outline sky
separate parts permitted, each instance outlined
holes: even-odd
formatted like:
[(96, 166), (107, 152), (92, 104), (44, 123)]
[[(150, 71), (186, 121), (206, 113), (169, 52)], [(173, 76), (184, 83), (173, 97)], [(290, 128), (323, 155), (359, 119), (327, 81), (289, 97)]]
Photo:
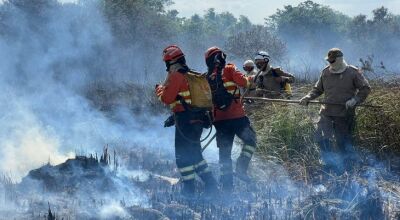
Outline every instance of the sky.
[[(175, 3), (166, 9), (177, 9), (180, 17), (189, 17), (196, 13), (202, 15), (208, 8), (214, 8), (218, 12), (228, 11), (232, 13), (236, 16), (243, 15), (247, 16), (253, 23), (260, 24), (264, 24), (264, 18), (275, 13), (277, 9), (281, 9), (286, 5), (296, 5), (307, 0), (231, 0), (227, 1), (217, 0), (171, 0)], [(383, 6), (387, 7), (393, 14), (400, 14), (400, 0), (313, 0), (314, 2), (328, 6), (345, 14), (352, 16), (363, 14), (370, 16), (373, 9)], [(78, 0), (58, 0), (61, 2), (75, 2)], [(5, 0), (0, 0), (1, 2)]]
[[(261, 24), (264, 23), (264, 18), (275, 13), (278, 8), (282, 9), (286, 5), (295, 5), (306, 0), (231, 0), (227, 1), (217, 0), (173, 0), (174, 4), (167, 8), (170, 9), (176, 9), (181, 17), (189, 17), (196, 13), (202, 15), (209, 8), (214, 8), (218, 12), (228, 11), (232, 13), (236, 16), (243, 15), (247, 16), (253, 23)], [(360, 14), (365, 14), (369, 16), (371, 15), (372, 10), (382, 6), (388, 7), (391, 13), (400, 14), (400, 0), (314, 0), (314, 2), (328, 6), (345, 14), (352, 16)]]

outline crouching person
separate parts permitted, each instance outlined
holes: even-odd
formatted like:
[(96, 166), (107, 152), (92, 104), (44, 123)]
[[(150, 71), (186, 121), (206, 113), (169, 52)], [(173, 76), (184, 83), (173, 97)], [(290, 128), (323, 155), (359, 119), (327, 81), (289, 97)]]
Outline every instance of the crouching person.
[(175, 148), (176, 164), (181, 175), (181, 179), (183, 183), (183, 193), (188, 196), (194, 195), (195, 191), (195, 173), (199, 176), (205, 184), (206, 193), (211, 194), (217, 191), (217, 184), (207, 164), (202, 155), (200, 141), (203, 129), (209, 122), (206, 116), (207, 112), (200, 110), (193, 111), (192, 106), (192, 95), (189, 88), (189, 83), (187, 75), (190, 75), (190, 70), (186, 64), (184, 54), (178, 46), (172, 45), (163, 50), (163, 59), (166, 63), (168, 75), (164, 84), (156, 86), (156, 93), (160, 101), (170, 106), (174, 114), (175, 120)]

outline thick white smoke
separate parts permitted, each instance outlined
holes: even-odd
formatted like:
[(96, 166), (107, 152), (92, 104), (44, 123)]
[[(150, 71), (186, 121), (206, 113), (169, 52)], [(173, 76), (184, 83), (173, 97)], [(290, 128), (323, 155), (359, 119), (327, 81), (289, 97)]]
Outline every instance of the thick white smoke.
[[(73, 156), (76, 151), (91, 153), (95, 151), (100, 152), (105, 144), (123, 144), (127, 147), (137, 144), (143, 144), (150, 145), (150, 140), (156, 145), (162, 143), (163, 136), (159, 136), (151, 127), (162, 128), (159, 118), (151, 118), (145, 114), (136, 117), (125, 107), (120, 108), (116, 117), (121, 123), (113, 122), (92, 106), (83, 94), (89, 85), (97, 80), (108, 71), (112, 74), (120, 68), (116, 62), (118, 56), (122, 56), (116, 50), (110, 29), (97, 3), (90, 1), (78, 4), (69, 4), (62, 7), (57, 3), (46, 5), (35, 4), (28, 1), (12, 1), (17, 4), (4, 3), (3, 8), (7, 7), (8, 15), (3, 22), (7, 24), (4, 34), (0, 35), (0, 115), (1, 119), (0, 134), (0, 172), (11, 172), (18, 180), (31, 169), (45, 164), (49, 159), (52, 164), (62, 162), (67, 158)], [(134, 79), (136, 74), (142, 74), (139, 69), (132, 66), (123, 73), (130, 72), (131, 76), (126, 78)]]

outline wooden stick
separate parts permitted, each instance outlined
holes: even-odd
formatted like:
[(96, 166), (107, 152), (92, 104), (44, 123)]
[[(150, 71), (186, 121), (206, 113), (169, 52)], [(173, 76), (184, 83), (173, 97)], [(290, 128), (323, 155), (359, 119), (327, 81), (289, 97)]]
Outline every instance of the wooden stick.
[[(243, 97), (243, 99), (258, 100), (260, 100), (270, 102), (289, 103), (300, 103), (300, 100), (296, 100), (278, 99), (274, 99), (259, 97)], [(318, 101), (312, 100), (307, 103), (313, 104), (317, 104), (332, 105), (338, 105), (343, 106), (346, 104), (344, 103), (331, 103), (333, 102)], [(378, 106), (366, 104), (357, 104), (356, 106), (371, 108), (382, 108), (382, 106)]]

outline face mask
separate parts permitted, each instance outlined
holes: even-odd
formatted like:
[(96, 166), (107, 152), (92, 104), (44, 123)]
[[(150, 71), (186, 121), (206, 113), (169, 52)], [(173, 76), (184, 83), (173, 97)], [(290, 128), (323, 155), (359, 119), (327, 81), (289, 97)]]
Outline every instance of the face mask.
[(249, 72), (253, 71), (254, 69), (254, 67), (250, 66), (243, 66), (243, 70)]
[(265, 69), (267, 65), (266, 64), (268, 63), (264, 62), (256, 62), (256, 67), (261, 70), (265, 70)]
[(167, 61), (165, 62), (166, 68), (167, 73), (170, 69), (171, 65), (169, 61)]
[(226, 55), (223, 53), (219, 53), (215, 55), (214, 60), (214, 64), (217, 66), (225, 66)]

